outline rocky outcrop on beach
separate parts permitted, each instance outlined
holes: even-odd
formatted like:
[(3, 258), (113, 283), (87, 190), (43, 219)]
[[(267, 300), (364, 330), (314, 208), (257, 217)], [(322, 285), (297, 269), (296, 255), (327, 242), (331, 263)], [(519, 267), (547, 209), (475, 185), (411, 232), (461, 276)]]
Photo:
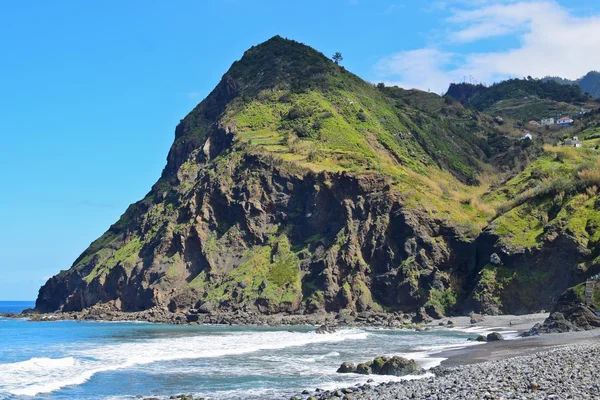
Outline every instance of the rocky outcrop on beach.
[[(184, 395), (186, 394), (182, 394), (178, 395), (174, 395), (169, 397), (169, 400), (205, 400), (205, 398), (203, 397), (194, 397), (194, 396), (190, 394)], [(149, 397), (137, 396), (136, 398), (143, 400), (162, 400), (161, 398), (155, 397)]]
[(407, 329), (422, 331), (431, 329), (413, 322), (414, 318), (413, 314), (375, 312), (294, 314), (283, 313), (271, 314), (252, 313), (240, 311), (230, 312), (214, 311), (210, 313), (202, 313), (196, 309), (192, 309), (178, 313), (172, 313), (166, 308), (157, 308), (136, 312), (122, 312), (106, 306), (98, 306), (80, 311), (53, 313), (43, 313), (31, 312), (20, 314), (4, 314), (0, 316), (7, 318), (24, 318), (36, 322), (48, 322), (62, 320), (95, 321), (142, 321), (156, 323), (197, 325), (201, 324), (224, 325), (268, 325), (272, 326), (289, 325), (304, 325), (317, 326), (316, 333), (327, 334), (335, 333), (340, 327), (373, 327)]
[(600, 310), (598, 302), (600, 299), (600, 282), (592, 281), (588, 281), (565, 291), (549, 316), (542, 324), (537, 324), (524, 334), (524, 336), (533, 336), (543, 333), (560, 333), (565, 332), (590, 330), (600, 328)]
[(340, 373), (355, 373), (365, 375), (375, 374), (378, 375), (391, 375), (395, 376), (416, 375), (422, 374), (424, 371), (414, 360), (410, 360), (399, 356), (387, 357), (383, 356), (376, 358), (372, 361), (361, 363), (357, 365), (347, 362), (342, 363), (337, 372)]
[(311, 392), (306, 395), (292, 397), (299, 400), (310, 399), (320, 400), (341, 398), (358, 400), (363, 399), (383, 400), (400, 399), (558, 399), (566, 398), (579, 399), (593, 399), (600, 398), (600, 370), (598, 363), (600, 359), (600, 344), (583, 344), (559, 347), (555, 349), (530, 355), (451, 368), (437, 367), (431, 370), (436, 376), (428, 378), (398, 382), (392, 382), (379, 384), (369, 383), (343, 389)]
[(329, 334), (337, 332), (338, 328), (336, 326), (328, 325), (322, 325), (316, 329), (315, 332), (318, 334)]
[(493, 332), (489, 334), (488, 334), (485, 341), (490, 342), (500, 341), (504, 340), (504, 339), (503, 335), (497, 332)]

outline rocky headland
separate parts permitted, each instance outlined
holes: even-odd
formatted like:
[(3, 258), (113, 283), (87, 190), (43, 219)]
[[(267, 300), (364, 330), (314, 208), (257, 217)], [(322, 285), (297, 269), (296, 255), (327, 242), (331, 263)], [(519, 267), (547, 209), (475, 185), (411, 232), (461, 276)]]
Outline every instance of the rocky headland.
[[(18, 316), (35, 321), (75, 320), (88, 321), (144, 321), (169, 324), (312, 325), (325, 335), (342, 326), (429, 329), (439, 326), (487, 326), (492, 329), (498, 315), (511, 314), (508, 326), (529, 336), (600, 328), (600, 288), (597, 283), (600, 268), (600, 185), (598, 152), (588, 146), (578, 149), (522, 139), (519, 131), (448, 96), (370, 84), (308, 46), (277, 36), (245, 52), (223, 76), (216, 88), (177, 125), (165, 168), (147, 195), (133, 205), (67, 268), (49, 279), (40, 290), (34, 310)], [(597, 346), (581, 345), (570, 350), (554, 349), (537, 358), (523, 357), (477, 365), (435, 369), (436, 378), (372, 387), (366, 386), (316, 394), (319, 399), (334, 397), (359, 398), (481, 398), (558, 396), (566, 390), (592, 398), (597, 395), (597, 372), (581, 364), (598, 356)], [(590, 112), (577, 126), (594, 130), (600, 124), (598, 112)], [(490, 330), (482, 347), (512, 345)], [(511, 80), (518, 93), (539, 82)], [(552, 313), (532, 323), (526, 315), (552, 309)], [(389, 359), (378, 358), (360, 371), (382, 367)], [(459, 90), (455, 95), (461, 99), (477, 94)]]
[[(518, 140), (517, 132), (500, 129), (494, 119), (447, 96), (370, 84), (308, 46), (278, 36), (250, 49), (225, 73), (216, 88), (178, 124), (162, 175), (144, 198), (133, 205), (67, 269), (50, 278), (39, 291), (35, 310), (44, 313), (60, 312), (77, 319), (136, 319), (173, 323), (250, 322), (257, 315), (302, 315), (346, 312), (401, 313), (416, 315), (419, 321), (474, 312), (489, 314), (524, 314), (552, 308), (561, 294), (599, 271), (596, 226), (600, 216), (595, 207), (598, 189), (593, 167), (598, 153)], [(593, 126), (597, 114), (591, 113), (581, 126)]]

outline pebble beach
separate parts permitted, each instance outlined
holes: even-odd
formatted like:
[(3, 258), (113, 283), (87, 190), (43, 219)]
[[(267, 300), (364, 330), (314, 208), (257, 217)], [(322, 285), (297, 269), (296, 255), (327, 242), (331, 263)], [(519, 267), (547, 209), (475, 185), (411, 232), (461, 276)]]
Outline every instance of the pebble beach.
[[(427, 377), (420, 379), (383, 383), (369, 383), (353, 387), (329, 391), (305, 392), (296, 399), (322, 400), (339, 398), (346, 399), (426, 399), (435, 400), (458, 399), (600, 399), (600, 332), (595, 331), (543, 335), (538, 337), (509, 340), (440, 353), (440, 357), (448, 358), (440, 366), (430, 369)], [(503, 323), (506, 317), (499, 319), (489, 318), (486, 325)], [(525, 316), (520, 319), (534, 319), (539, 316)], [(514, 318), (518, 324), (525, 321)]]

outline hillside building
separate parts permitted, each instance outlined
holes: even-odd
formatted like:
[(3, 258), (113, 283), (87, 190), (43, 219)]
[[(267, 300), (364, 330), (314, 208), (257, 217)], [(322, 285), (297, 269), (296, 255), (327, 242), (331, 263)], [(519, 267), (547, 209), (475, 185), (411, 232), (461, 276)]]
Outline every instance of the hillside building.
[(541, 125), (546, 126), (550, 126), (554, 125), (555, 121), (554, 118), (546, 118), (541, 120)]
[(556, 122), (557, 125), (569, 125), (573, 123), (574, 121), (572, 118), (568, 117), (563, 117), (559, 119)]
[(575, 136), (571, 139), (565, 139), (563, 143), (564, 145), (564, 146), (580, 148), (582, 145), (577, 136)]

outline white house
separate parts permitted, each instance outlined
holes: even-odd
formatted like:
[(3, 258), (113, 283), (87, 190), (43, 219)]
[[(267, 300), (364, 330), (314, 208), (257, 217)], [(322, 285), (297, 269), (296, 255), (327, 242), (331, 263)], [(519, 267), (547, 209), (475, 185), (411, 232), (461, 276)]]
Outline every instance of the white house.
[(563, 117), (559, 119), (556, 122), (557, 125), (568, 125), (573, 123), (575, 121), (569, 117)]
[(546, 118), (541, 120), (541, 125), (545, 126), (549, 126), (554, 125), (555, 121), (554, 118)]
[(575, 136), (571, 139), (568, 139), (564, 140), (564, 145), (566, 146), (579, 148), (583, 146), (582, 145), (577, 136)]
[(532, 135), (530, 133), (526, 133), (520, 140), (532, 140)]

